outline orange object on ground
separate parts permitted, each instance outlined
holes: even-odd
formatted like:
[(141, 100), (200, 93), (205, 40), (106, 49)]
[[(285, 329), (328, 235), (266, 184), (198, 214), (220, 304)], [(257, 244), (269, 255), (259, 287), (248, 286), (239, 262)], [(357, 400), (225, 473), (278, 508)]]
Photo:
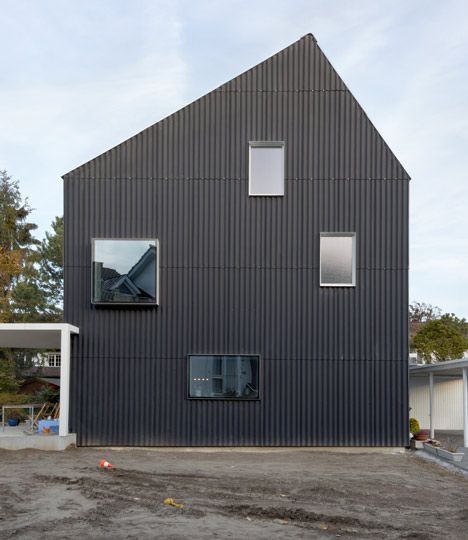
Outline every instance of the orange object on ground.
[(104, 459), (103, 458), (100, 462), (100, 468), (103, 469), (112, 469), (113, 467), (113, 465), (111, 463)]

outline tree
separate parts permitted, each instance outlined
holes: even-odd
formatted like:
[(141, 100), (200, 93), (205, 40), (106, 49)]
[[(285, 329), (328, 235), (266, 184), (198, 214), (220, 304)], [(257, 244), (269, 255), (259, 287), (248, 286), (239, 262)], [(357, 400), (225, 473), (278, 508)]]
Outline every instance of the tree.
[(24, 321), (61, 322), (63, 313), (63, 217), (56, 217), (52, 223), (52, 232), (46, 232), (45, 237), (39, 244), (37, 250), (30, 253), (29, 264), (24, 266), (22, 274), (17, 280), (11, 295), (11, 307), (16, 321)]
[(441, 314), (441, 310), (439, 307), (428, 304), (421, 302), (413, 301), (409, 306), (409, 321), (413, 323), (422, 323), (439, 318)]
[(19, 382), (16, 376), (16, 368), (14, 359), (13, 359), (8, 351), (4, 349), (0, 351), (0, 393), (12, 393), (17, 391), (19, 387)]
[(21, 195), (18, 182), (13, 180), (5, 171), (0, 171), (0, 322), (10, 322), (16, 320), (15, 309), (13, 298), (15, 288), (24, 276), (33, 271), (34, 265), (34, 247), (39, 243), (31, 234), (38, 226), (27, 221), (28, 217), (32, 211), (27, 200), (23, 201)]
[(441, 319), (449, 324), (454, 328), (460, 332), (464, 337), (468, 339), (468, 323), (465, 318), (459, 319), (455, 314), (451, 313), (447, 313), (442, 315)]
[(45, 232), (45, 238), (41, 243), (38, 250), (39, 256), (39, 286), (46, 301), (44, 308), (44, 314), (47, 319), (53, 321), (58, 321), (62, 320), (63, 305), (63, 217), (56, 217), (51, 225), (53, 233)]
[(443, 361), (461, 358), (465, 350), (468, 349), (468, 341), (466, 338), (454, 324), (452, 320), (442, 318), (426, 322), (416, 335), (412, 338), (412, 348), (419, 353), (426, 362), (431, 363), (434, 358), (438, 361)]

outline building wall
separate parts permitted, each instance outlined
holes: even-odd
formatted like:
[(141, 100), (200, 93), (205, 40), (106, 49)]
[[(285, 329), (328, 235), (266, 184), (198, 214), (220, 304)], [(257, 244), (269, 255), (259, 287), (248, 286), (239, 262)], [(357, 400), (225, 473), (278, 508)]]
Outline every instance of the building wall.
[[(463, 383), (461, 378), (443, 378), (435, 376), (434, 381), (434, 401), (433, 405), (434, 415), (434, 429), (445, 430), (463, 430)], [(411, 409), (410, 415), (418, 420), (422, 429), (429, 429), (430, 425), (429, 406), (429, 376), (425, 377), (413, 377), (410, 379), (409, 392), (409, 401)]]
[[(405, 445), (408, 432), (407, 361), (408, 176), (309, 35), (282, 52), (178, 112), (65, 176), (65, 320), (81, 328), (73, 347), (71, 428), (82, 445)], [(91, 241), (93, 237), (159, 238), (160, 244), (160, 305), (156, 308), (92, 307), (91, 302)], [(188, 354), (261, 354), (261, 400), (254, 402), (186, 400)], [(357, 285), (353, 288), (321, 288), (319, 284), (319, 232), (357, 232)], [(285, 197), (248, 197), (248, 142), (252, 140), (285, 140)]]

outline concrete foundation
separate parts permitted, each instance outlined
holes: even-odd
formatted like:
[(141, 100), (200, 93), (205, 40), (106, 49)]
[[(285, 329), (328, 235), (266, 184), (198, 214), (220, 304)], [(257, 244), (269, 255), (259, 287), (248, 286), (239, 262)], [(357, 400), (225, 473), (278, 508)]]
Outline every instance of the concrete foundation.
[(11, 450), (33, 449), (49, 451), (62, 451), (72, 445), (76, 445), (76, 434), (71, 434), (64, 436), (40, 434), (26, 434), (21, 427), (12, 427), (6, 426), (4, 431), (0, 430), (0, 449)]

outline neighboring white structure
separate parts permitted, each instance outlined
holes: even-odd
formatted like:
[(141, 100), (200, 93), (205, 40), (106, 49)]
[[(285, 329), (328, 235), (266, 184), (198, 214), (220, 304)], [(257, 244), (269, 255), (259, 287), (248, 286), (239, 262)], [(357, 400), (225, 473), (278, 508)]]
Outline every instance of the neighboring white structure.
[[(429, 419), (430, 438), (434, 438), (434, 429), (458, 429), (444, 426), (457, 425), (460, 413), (463, 420), (462, 427), (464, 434), (464, 447), (468, 449), (468, 358), (423, 365), (409, 365), (410, 394), (410, 404), (413, 408), (409, 414), (418, 419), (423, 428), (427, 426), (427, 412)], [(450, 383), (455, 383), (457, 379), (461, 382), (462, 390), (457, 407), (456, 394), (456, 385)], [(427, 391), (428, 401), (423, 397)], [(452, 419), (448, 420), (450, 415)], [(439, 398), (437, 401), (437, 393)], [(422, 387), (425, 386), (427, 390)]]
[(24, 349), (41, 349), (49, 350), (60, 349), (61, 356), (60, 367), (60, 405), (59, 428), (59, 436), (64, 437), (69, 436), (69, 401), (70, 379), (70, 366), (71, 336), (79, 334), (79, 329), (69, 324), (61, 323), (0, 323), (0, 347)]
[[(437, 377), (434, 380), (434, 416), (433, 421), (435, 430), (463, 430), (463, 382), (459, 377), (455, 378), (447, 377), (442, 379)], [(409, 387), (409, 403), (411, 408), (410, 415), (418, 420), (422, 429), (430, 429), (429, 386), (427, 378), (411, 377)]]
[(39, 367), (61, 367), (61, 355), (60, 351), (48, 351), (43, 353), (39, 353), (32, 358), (32, 362), (34, 366)]

